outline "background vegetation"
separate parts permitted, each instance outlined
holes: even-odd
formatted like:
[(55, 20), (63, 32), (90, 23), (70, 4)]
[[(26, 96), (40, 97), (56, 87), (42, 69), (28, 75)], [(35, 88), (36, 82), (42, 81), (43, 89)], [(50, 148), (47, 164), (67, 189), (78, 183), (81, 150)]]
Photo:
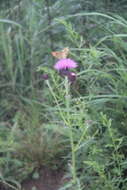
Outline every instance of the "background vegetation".
[[(127, 12), (127, 4), (126, 0), (90, 0), (69, 0), (65, 1), (59, 0), (1, 0), (0, 25), (0, 177), (1, 187), (8, 189), (21, 189), (21, 182), (25, 179), (33, 172), (42, 166), (46, 166), (53, 169), (59, 169), (64, 170), (66, 175), (69, 180), (62, 189), (87, 190), (126, 190), (127, 182), (127, 90)], [(70, 48), (70, 57), (78, 62), (79, 66), (76, 70), (77, 74), (77, 82), (69, 87), (66, 79), (60, 77), (53, 67), (56, 60), (51, 56), (51, 52), (55, 50), (62, 50), (65, 46)], [(44, 81), (42, 75), (46, 73), (49, 75), (49, 81)]]

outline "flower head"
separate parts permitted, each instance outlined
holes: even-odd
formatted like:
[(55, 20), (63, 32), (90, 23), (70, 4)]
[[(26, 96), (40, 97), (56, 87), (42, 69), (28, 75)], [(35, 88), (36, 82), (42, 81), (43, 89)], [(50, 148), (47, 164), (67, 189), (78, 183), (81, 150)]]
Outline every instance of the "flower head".
[(64, 70), (73, 69), (71, 68), (76, 68), (77, 67), (77, 63), (71, 59), (69, 58), (63, 58), (65, 59), (60, 59), (54, 66), (55, 69), (59, 71)]
[(43, 74), (42, 77), (42, 79), (46, 80), (50, 79), (49, 78), (48, 74)]

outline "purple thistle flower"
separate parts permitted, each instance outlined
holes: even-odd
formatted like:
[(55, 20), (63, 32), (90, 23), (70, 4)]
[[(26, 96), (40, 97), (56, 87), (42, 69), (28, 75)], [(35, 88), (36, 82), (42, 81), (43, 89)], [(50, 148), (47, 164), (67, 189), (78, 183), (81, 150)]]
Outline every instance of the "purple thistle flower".
[(59, 71), (62, 70), (66, 70), (70, 69), (75, 68), (78, 66), (76, 62), (69, 58), (63, 58), (65, 59), (60, 59), (54, 66), (55, 69)]

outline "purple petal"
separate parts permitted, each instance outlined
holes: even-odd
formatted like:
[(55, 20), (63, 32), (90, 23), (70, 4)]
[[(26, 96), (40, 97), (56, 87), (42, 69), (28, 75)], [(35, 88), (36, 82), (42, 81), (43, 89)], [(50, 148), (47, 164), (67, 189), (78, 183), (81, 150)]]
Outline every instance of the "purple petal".
[(63, 59), (60, 59), (54, 66), (55, 69), (59, 71), (59, 70), (68, 69), (76, 68), (78, 65), (76, 62), (71, 59), (67, 58)]

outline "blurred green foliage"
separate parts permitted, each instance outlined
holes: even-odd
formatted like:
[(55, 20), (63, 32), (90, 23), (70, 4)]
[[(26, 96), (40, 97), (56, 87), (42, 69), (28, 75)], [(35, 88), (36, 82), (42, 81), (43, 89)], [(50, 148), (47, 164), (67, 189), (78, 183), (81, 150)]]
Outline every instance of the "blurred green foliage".
[[(20, 183), (31, 174), (33, 170), (45, 165), (54, 169), (61, 168), (66, 171), (67, 175), (71, 178), (75, 168), (77, 184), (73, 184), (71, 180), (66, 182), (64, 189), (85, 190), (126, 190), (127, 183), (126, 179), (127, 171), (127, 163), (126, 159), (127, 153), (127, 132), (126, 128), (127, 122), (127, 92), (126, 88), (127, 84), (127, 43), (127, 11), (126, 13), (127, 3), (125, 0), (117, 1), (119, 0), (70, 0), (66, 1), (58, 0), (1, 0), (0, 25), (0, 181), (1, 185), (10, 189), (21, 189)], [(67, 109), (65, 82), (53, 69), (55, 61), (51, 54), (52, 51), (63, 49), (65, 47), (69, 47), (70, 51), (69, 56), (79, 63), (77, 70), (77, 80), (75, 84), (71, 86), (70, 93), (71, 98)], [(41, 76), (47, 72), (49, 75), (49, 83), (45, 82)], [(72, 133), (73, 151), (70, 143), (70, 128)], [(72, 163), (72, 151), (75, 158), (75, 167)], [(70, 127), (65, 124), (68, 117)]]

